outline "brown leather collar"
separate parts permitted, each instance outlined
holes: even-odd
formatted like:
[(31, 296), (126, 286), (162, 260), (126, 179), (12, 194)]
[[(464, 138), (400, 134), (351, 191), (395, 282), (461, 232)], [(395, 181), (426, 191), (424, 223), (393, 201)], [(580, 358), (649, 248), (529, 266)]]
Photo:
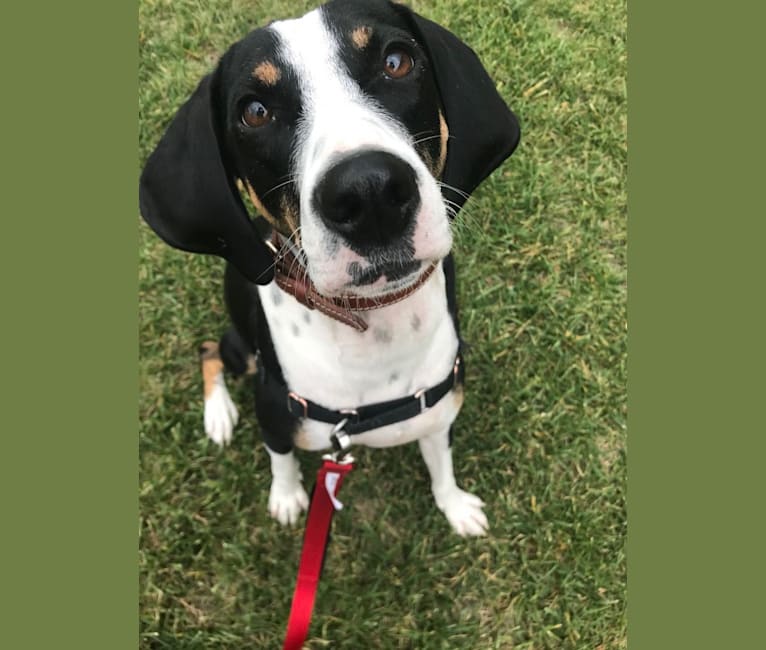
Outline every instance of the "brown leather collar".
[(279, 235), (275, 231), (269, 244), (275, 255), (275, 281), (280, 288), (296, 298), (296, 300), (310, 309), (315, 309), (338, 321), (350, 326), (361, 332), (367, 331), (368, 323), (357, 312), (371, 310), (391, 305), (405, 299), (422, 286), (431, 275), (438, 263), (431, 264), (414, 284), (394, 292), (373, 298), (351, 295), (333, 297), (321, 295), (315, 288), (304, 267), (288, 246), (284, 246)]

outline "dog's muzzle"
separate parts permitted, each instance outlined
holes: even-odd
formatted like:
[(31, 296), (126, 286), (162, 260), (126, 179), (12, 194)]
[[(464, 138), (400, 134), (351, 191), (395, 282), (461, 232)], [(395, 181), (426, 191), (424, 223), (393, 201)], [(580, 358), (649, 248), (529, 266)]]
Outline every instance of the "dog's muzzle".
[(368, 329), (368, 325), (358, 312), (374, 310), (400, 302), (422, 287), (439, 264), (435, 261), (428, 265), (415, 282), (398, 290), (371, 298), (352, 295), (344, 295), (332, 297), (324, 296), (316, 290), (300, 259), (300, 252), (297, 257), (289, 243), (283, 242), (277, 232), (273, 231), (271, 240), (267, 244), (274, 254), (275, 282), (284, 291), (291, 295), (301, 304), (311, 309), (315, 309), (336, 320), (352, 327), (361, 333)]

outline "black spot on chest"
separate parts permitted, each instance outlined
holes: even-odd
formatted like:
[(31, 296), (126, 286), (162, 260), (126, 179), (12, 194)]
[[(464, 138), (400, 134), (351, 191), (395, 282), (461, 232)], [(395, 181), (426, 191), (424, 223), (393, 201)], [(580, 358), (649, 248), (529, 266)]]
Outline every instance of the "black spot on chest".
[(381, 328), (375, 328), (373, 331), (373, 336), (375, 341), (379, 343), (391, 343), (393, 339), (393, 335), (391, 329)]

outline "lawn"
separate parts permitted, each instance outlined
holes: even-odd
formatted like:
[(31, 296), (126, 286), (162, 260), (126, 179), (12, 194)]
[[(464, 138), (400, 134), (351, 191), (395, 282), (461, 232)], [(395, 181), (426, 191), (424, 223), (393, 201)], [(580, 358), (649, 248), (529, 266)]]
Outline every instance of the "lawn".
[[(455, 228), (463, 334), (468, 343), (467, 399), (454, 431), (457, 481), (484, 498), (492, 530), (486, 538), (465, 540), (455, 536), (433, 504), (427, 475), (416, 445), (357, 453), (359, 469), (348, 479), (342, 498), (347, 507), (336, 519), (308, 645), (312, 648), (513, 649), (561, 648), (603, 650), (626, 647), (626, 92), (626, 6), (624, 0), (419, 0), (409, 4), (457, 33), (476, 50), (522, 123), (522, 142), (515, 155), (472, 197)], [(270, 463), (260, 443), (247, 383), (229, 383), (243, 416), (231, 446), (222, 450), (206, 439), (202, 426), (201, 379), (195, 354), (200, 341), (217, 338), (227, 325), (222, 299), (222, 261), (173, 251), (140, 224), (140, 636), (142, 648), (280, 648), (300, 550), (302, 527), (284, 529), (266, 515)], [(271, 19), (300, 14), (315, 3), (268, 0), (139, 0), (139, 165), (143, 163), (171, 116), (230, 42)], [(300, 454), (306, 477), (319, 465), (317, 455)]]

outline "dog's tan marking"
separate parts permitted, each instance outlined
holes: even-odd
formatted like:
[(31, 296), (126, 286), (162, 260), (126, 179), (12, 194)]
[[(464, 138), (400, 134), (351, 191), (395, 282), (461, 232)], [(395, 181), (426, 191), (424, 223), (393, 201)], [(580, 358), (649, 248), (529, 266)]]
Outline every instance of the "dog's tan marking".
[(200, 357), (203, 377), (204, 395), (206, 400), (210, 397), (215, 386), (216, 377), (223, 372), (223, 364), (221, 360), (217, 343), (213, 341), (205, 341), (200, 347)]
[(372, 36), (372, 28), (368, 26), (360, 26), (353, 30), (351, 37), (355, 46), (358, 50), (362, 50), (366, 48), (370, 41)]
[(463, 384), (459, 384), (453, 389), (454, 395), (454, 400), (455, 404), (458, 409), (462, 408), (464, 401), (465, 396)]
[[(258, 213), (266, 219), (272, 227), (285, 237), (289, 237), (296, 232), (298, 225), (298, 213), (290, 204), (286, 196), (282, 196), (280, 204), (283, 214), (283, 220), (279, 220), (272, 215), (270, 211), (266, 208), (257, 194), (248, 181), (243, 181), (237, 178), (237, 186), (240, 192), (246, 192)], [(299, 242), (299, 238), (296, 236), (294, 241)]]
[(270, 61), (263, 61), (254, 68), (252, 72), (252, 76), (267, 86), (275, 86), (281, 78), (281, 71), (275, 64)]
[(253, 204), (256, 209), (273, 227), (278, 228), (278, 221), (266, 208), (255, 191), (247, 180), (244, 181), (238, 180), (238, 187), (240, 183), (245, 189)]
[(288, 227), (289, 231), (288, 233), (282, 232), (282, 234), (287, 236), (294, 235), (293, 240), (295, 244), (300, 245), (300, 235), (298, 229), (298, 213), (289, 200), (287, 196), (283, 195), (280, 202), (283, 218)]
[(440, 133), (440, 152), (439, 165), (436, 176), (438, 178), (442, 176), (446, 164), (447, 152), (447, 146), (449, 135), (449, 130), (442, 111), (439, 111)]
[(446, 163), (447, 153), (447, 146), (449, 135), (449, 131), (444, 117), (441, 111), (438, 112), (439, 118), (440, 130), (439, 134), (440, 142), (440, 150), (438, 159), (434, 159), (429, 150), (427, 142), (430, 138), (426, 138), (420, 143), (416, 145), (418, 153), (426, 166), (434, 178), (438, 179), (442, 177)]

